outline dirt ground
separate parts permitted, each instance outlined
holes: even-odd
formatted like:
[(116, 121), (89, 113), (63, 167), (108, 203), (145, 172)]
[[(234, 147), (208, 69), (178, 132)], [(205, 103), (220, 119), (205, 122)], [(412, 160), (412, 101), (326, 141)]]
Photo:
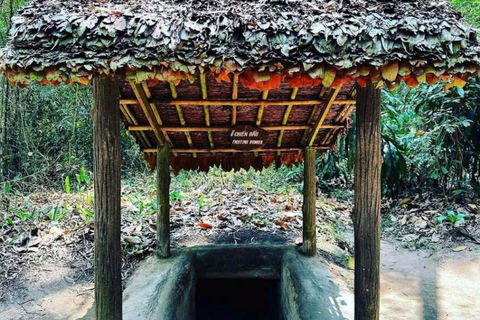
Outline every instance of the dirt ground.
[[(473, 244), (467, 244), (467, 249), (457, 252), (447, 249), (432, 253), (425, 250), (411, 251), (401, 247), (399, 243), (383, 241), (382, 246), (381, 293), (381, 319), (394, 320), (408, 319), (413, 320), (475, 320), (480, 312), (477, 293), (480, 286), (480, 246)], [(79, 319), (84, 316), (93, 303), (93, 283), (86, 281), (82, 270), (73, 269), (66, 266), (61, 267), (47, 264), (39, 267), (32, 267), (27, 274), (23, 275), (22, 284), (18, 291), (7, 293), (8, 298), (0, 303), (0, 320)], [(350, 289), (354, 272), (332, 264), (332, 269), (337, 271), (339, 280), (348, 282)]]
[[(428, 194), (385, 201), (382, 211), (383, 234), (381, 267), (381, 320), (476, 320), (480, 311), (477, 295), (480, 279), (480, 199), (467, 197), (459, 202), (446, 202), (443, 197)], [(91, 190), (84, 193), (70, 194), (57, 193), (35, 194), (29, 197), (30, 202), (40, 207), (56, 203), (67, 204), (71, 211), (61, 221), (17, 219), (9, 226), (4, 226), (0, 235), (0, 320), (82, 319), (93, 304), (93, 221), (82, 219), (77, 208), (91, 198)], [(255, 184), (246, 184), (240, 188), (234, 183), (228, 188), (228, 180), (208, 192), (202, 188), (204, 181), (199, 179), (198, 186), (185, 186), (191, 191), (173, 201), (171, 214), (172, 246), (177, 247), (211, 244), (286, 243), (294, 246), (302, 240), (302, 197), (300, 192), (268, 191), (260, 188)], [(319, 255), (328, 261), (336, 282), (346, 296), (352, 296), (353, 282), (353, 229), (351, 217), (352, 200), (348, 190), (336, 196), (324, 194), (317, 203), (317, 225), (319, 237)], [(122, 201), (122, 276), (124, 280), (130, 276), (138, 263), (154, 252), (155, 236), (154, 206), (145, 208), (154, 197), (148, 184), (138, 184), (144, 188), (125, 186)], [(451, 210), (459, 220), (454, 222), (438, 219)], [(143, 211), (139, 209), (139, 200), (144, 201)], [(21, 206), (21, 196), (15, 206)], [(354, 309), (348, 302), (345, 307)]]

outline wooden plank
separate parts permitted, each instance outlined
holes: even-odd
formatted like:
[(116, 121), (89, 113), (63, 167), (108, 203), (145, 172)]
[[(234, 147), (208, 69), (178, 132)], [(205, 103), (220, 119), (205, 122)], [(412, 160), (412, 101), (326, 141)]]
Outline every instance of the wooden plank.
[[(213, 106), (257, 106), (266, 105), (265, 101), (253, 101), (231, 100), (175, 100), (175, 97), (174, 100), (168, 101), (164, 101), (156, 99), (153, 99), (149, 102), (159, 105), (181, 105), (185, 107), (192, 106), (202, 106), (206, 105)], [(282, 106), (291, 104), (295, 106), (308, 106), (321, 104), (325, 101), (321, 100), (297, 100), (293, 101), (287, 100), (285, 101), (270, 101), (266, 104), (273, 106)], [(334, 100), (330, 103), (333, 105), (356, 104), (356, 100), (347, 99), (337, 99), (339, 100)], [(138, 100), (134, 99), (122, 99), (121, 102), (123, 104), (139, 104)]]
[[(171, 152), (184, 153), (209, 153), (214, 152), (219, 153), (246, 153), (255, 152), (252, 150), (239, 150), (231, 148), (226, 148), (204, 149), (181, 149), (177, 148), (175, 149), (171, 149)], [(264, 149), (258, 149), (255, 151), (259, 152), (274, 153), (278, 151), (287, 152), (295, 152), (302, 151), (304, 148), (268, 148)], [(152, 148), (147, 148), (141, 151), (148, 153), (156, 153), (158, 149)], [(320, 146), (318, 147), (314, 147), (315, 150), (327, 150), (331, 147), (324, 146)]]
[[(282, 121), (282, 126), (286, 126), (287, 122), (288, 124), (288, 119), (291, 111), (293, 107), (293, 104), (289, 104), (286, 109)], [(281, 147), (284, 133), (285, 129), (282, 129), (280, 133), (279, 134), (277, 141), (277, 147)], [(295, 100), (298, 92), (298, 88), (293, 88), (290, 98), (291, 100)], [(280, 150), (277, 154), (279, 155), (281, 154)]]
[(316, 164), (315, 166), (316, 154), (315, 149), (311, 147), (306, 147), (304, 151), (304, 178), (303, 201), (302, 211), (303, 213), (303, 243), (302, 250), (305, 255), (312, 257), (316, 255), (316, 181)]
[(162, 145), (165, 143), (165, 139), (162, 133), (156, 120), (147, 97), (143, 88), (141, 84), (136, 84), (133, 80), (129, 80), (131, 86), (135, 95), (137, 98), (142, 109), (143, 110), (148, 121), (153, 130), (159, 144)]
[(381, 217), (381, 169), (382, 165), (380, 116), (381, 112), (381, 90), (377, 88), (375, 84), (368, 83), (366, 88), (358, 87), (357, 103), (356, 138), (355, 174), (354, 199), (354, 212), (353, 216), (354, 226), (355, 278), (355, 320), (379, 320), (380, 266), (380, 251), (381, 233), (380, 229)]
[(94, 249), (95, 319), (122, 319), (122, 290), (121, 267), (122, 263), (121, 240), (121, 177), (120, 114), (119, 106), (120, 86), (118, 79), (105, 76), (96, 76), (93, 80), (93, 99), (94, 107), (92, 112), (94, 135), (94, 186), (95, 226)]
[(157, 164), (156, 168), (157, 172), (157, 210), (156, 225), (157, 245), (156, 252), (158, 257), (163, 258), (167, 258), (171, 256), (170, 249), (170, 205), (169, 201), (170, 187), (170, 149), (169, 144), (164, 144), (164, 146), (157, 149)]
[[(176, 103), (175, 105), (180, 122), (181, 126), (186, 126), (186, 123), (184, 118), (182, 109), (180, 105)], [(175, 84), (173, 82), (169, 82), (171, 93), (174, 100), (178, 97)], [(189, 133), (190, 132), (185, 132), (185, 135), (188, 143), (191, 148), (193, 148), (193, 142)], [(196, 153), (193, 153), (193, 156), (196, 157)]]
[(342, 86), (340, 85), (333, 91), (329, 97), (328, 96), (327, 102), (321, 111), (318, 118), (317, 119), (308, 136), (307, 141), (307, 146), (312, 146), (323, 123), (330, 110), (331, 107), (341, 89)]

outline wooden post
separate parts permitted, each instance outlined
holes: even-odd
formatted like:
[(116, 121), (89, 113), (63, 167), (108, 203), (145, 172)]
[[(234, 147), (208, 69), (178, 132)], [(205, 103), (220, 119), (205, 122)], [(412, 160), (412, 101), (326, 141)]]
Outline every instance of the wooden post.
[(356, 120), (356, 147), (355, 176), (354, 223), (355, 261), (355, 320), (379, 320), (380, 243), (380, 220), (381, 198), (381, 167), (382, 163), (380, 146), (381, 142), (380, 117), (381, 101), (381, 91), (375, 84), (369, 83), (366, 88), (358, 86)]
[(157, 255), (161, 258), (166, 258), (170, 257), (170, 220), (169, 216), (170, 210), (169, 198), (170, 180), (170, 147), (168, 143), (164, 143), (163, 147), (159, 147), (157, 153), (157, 201), (158, 205), (157, 212)]
[(306, 147), (304, 150), (304, 177), (303, 200), (303, 251), (306, 256), (316, 256), (316, 173), (315, 164), (316, 152), (314, 148), (310, 147)]
[(101, 320), (111, 319), (117, 320), (122, 318), (121, 252), (120, 234), (121, 224), (121, 161), (120, 147), (119, 86), (118, 80), (103, 76), (93, 78), (93, 101), (94, 105), (93, 112), (94, 140), (94, 186), (95, 210), (95, 318)]

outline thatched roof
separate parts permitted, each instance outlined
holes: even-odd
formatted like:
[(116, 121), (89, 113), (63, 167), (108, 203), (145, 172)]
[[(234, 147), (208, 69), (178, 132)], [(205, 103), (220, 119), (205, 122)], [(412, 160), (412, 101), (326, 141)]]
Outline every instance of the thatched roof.
[[(47, 82), (66, 81), (87, 82), (93, 72), (126, 72), (133, 78), (132, 71), (151, 71), (155, 66), (191, 74), (197, 72), (199, 66), (221, 68), (236, 71), (251, 68), (274, 71), (293, 66), (309, 71), (312, 78), (332, 77), (324, 72), (329, 69), (355, 77), (369, 75), (368, 71), (357, 69), (369, 66), (380, 68), (392, 62), (404, 62), (399, 69), (411, 69), (417, 74), (431, 73), (437, 75), (479, 73), (480, 47), (476, 33), (446, 1), (406, 0), (342, 0), (333, 1), (315, 0), (186, 0), (74, 1), (52, 0), (35, 0), (14, 16), (8, 44), (0, 53), (0, 70), (6, 70), (11, 82), (26, 83), (36, 80)], [(396, 77), (387, 71), (383, 78), (393, 81)], [(156, 76), (142, 73), (139, 78)]]
[[(227, 170), (252, 167), (259, 169), (274, 164), (294, 165), (302, 160), (301, 149), (308, 146), (321, 150), (334, 149), (339, 136), (347, 130), (351, 121), (349, 117), (354, 111), (355, 82), (363, 86), (369, 81), (383, 81), (390, 87), (404, 81), (412, 87), (424, 82), (450, 81), (449, 86), (463, 86), (467, 77), (480, 73), (480, 45), (476, 33), (448, 3), (439, 1), (415, 0), (342, 0), (333, 1), (317, 0), (169, 0), (91, 1), (35, 0), (14, 16), (7, 46), (0, 50), (0, 69), (13, 84), (24, 85), (37, 81), (41, 84), (89, 83), (94, 75), (107, 74), (121, 78), (121, 102), (122, 120), (140, 145), (147, 161), (154, 167), (156, 147), (168, 142), (172, 148), (171, 164), (174, 170), (185, 169), (207, 170), (215, 164)], [(236, 149), (228, 132), (240, 125), (263, 128), (267, 137), (260, 149), (244, 151)]]

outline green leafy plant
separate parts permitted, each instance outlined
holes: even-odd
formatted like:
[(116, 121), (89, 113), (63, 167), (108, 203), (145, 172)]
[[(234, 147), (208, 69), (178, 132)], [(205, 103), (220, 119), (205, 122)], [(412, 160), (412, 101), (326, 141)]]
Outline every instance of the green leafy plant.
[(451, 223), (454, 224), (458, 221), (460, 222), (464, 222), (465, 214), (457, 213), (456, 213), (452, 210), (446, 210), (446, 215), (442, 215), (436, 218), (437, 223), (441, 223), (446, 220), (447, 220)]
[(68, 194), (70, 194), (71, 187), (70, 186), (70, 180), (69, 176), (66, 176), (65, 181), (65, 192)]
[(50, 212), (49, 211), (47, 215), (51, 221), (57, 222), (62, 220), (66, 213), (66, 208), (62, 206), (58, 205), (57, 204)]

